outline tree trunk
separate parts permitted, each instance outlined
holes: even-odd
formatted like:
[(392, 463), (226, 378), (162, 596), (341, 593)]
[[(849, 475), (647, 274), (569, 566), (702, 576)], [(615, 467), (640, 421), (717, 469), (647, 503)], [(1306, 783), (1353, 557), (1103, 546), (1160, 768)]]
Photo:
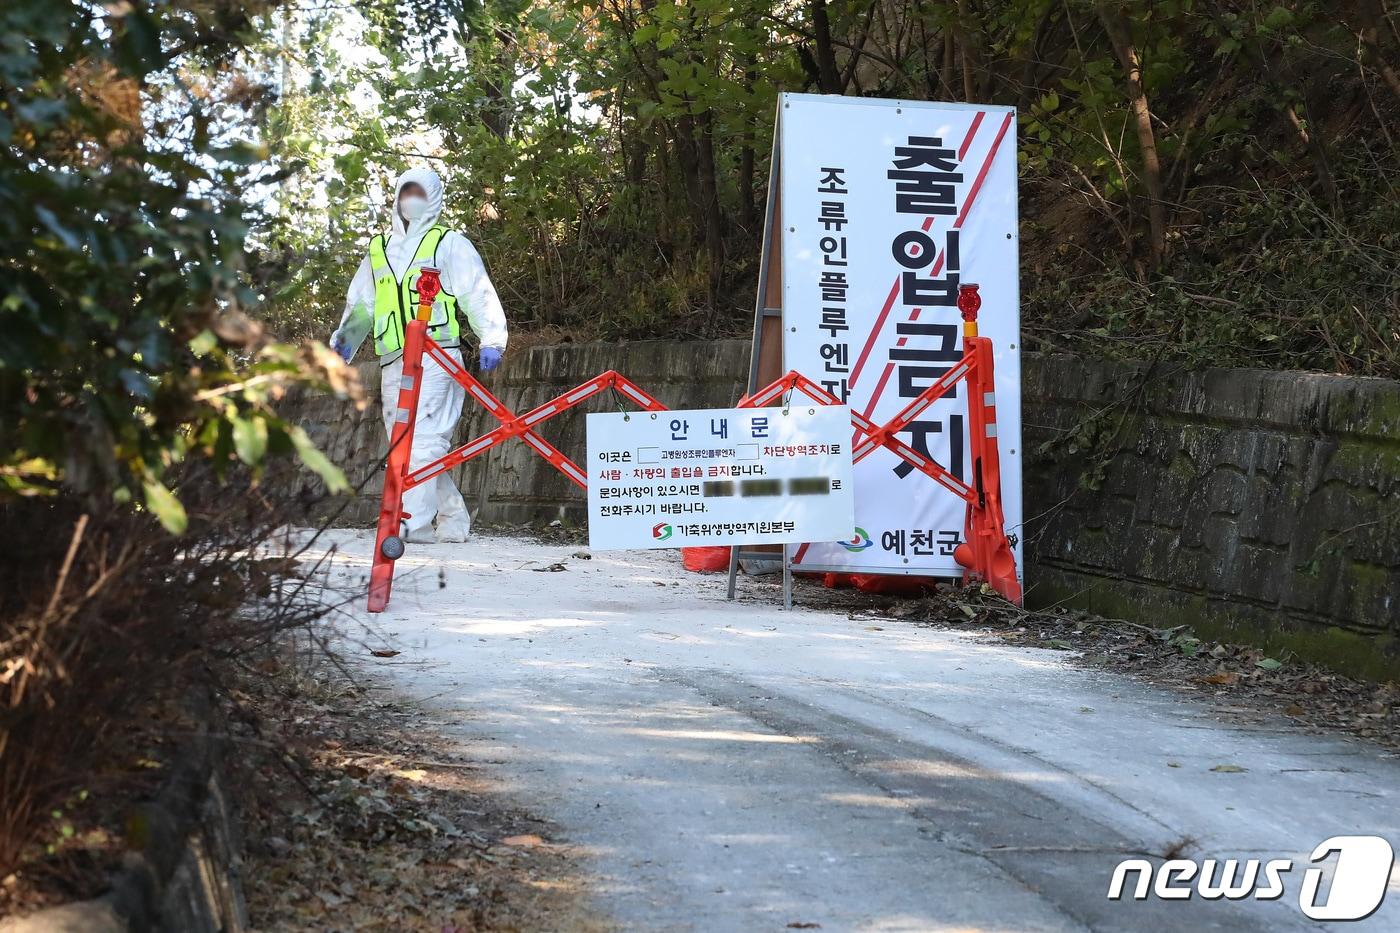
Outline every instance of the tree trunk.
[(657, 234), (662, 254), (669, 261), (674, 254), (678, 236), (671, 219), (677, 214), (673, 206), (677, 199), (674, 190), (673, 182), (675, 175), (670, 151), (665, 134), (658, 132), (656, 136), (656, 171), (658, 180), (659, 194), (662, 209), (655, 211), (659, 226)]
[(955, 72), (955, 47), (953, 31), (945, 27), (944, 36), (943, 62), (940, 74), (940, 78), (948, 93), (950, 99), (956, 100), (956, 92), (952, 76)]
[(1360, 37), (1366, 52), (1363, 58), (1364, 63), (1375, 69), (1396, 96), (1400, 99), (1400, 76), (1387, 61), (1381, 45), (1381, 32), (1380, 27), (1386, 16), (1384, 5), (1380, 0), (1362, 0), (1358, 5), (1363, 22)]
[(819, 88), (823, 93), (834, 94), (842, 94), (842, 85), (839, 71), (837, 67), (826, 4), (826, 0), (811, 0), (810, 4), (815, 44), (815, 59), (817, 67)]
[(507, 138), (512, 128), (514, 116), (510, 96), (510, 84), (513, 80), (516, 48), (514, 32), (499, 27), (495, 32), (496, 50), (493, 56), (493, 63), (496, 67), (498, 77), (483, 80), (482, 87), (487, 104), (482, 113), (482, 122), (494, 135), (503, 140)]
[(752, 141), (747, 138), (741, 148), (739, 170), (740, 204), (740, 222), (747, 232), (752, 233), (758, 223), (754, 193), (755, 155)]
[(622, 146), (625, 168), (625, 177), (630, 188), (641, 188), (645, 180), (647, 153), (645, 142), (638, 132), (638, 138), (630, 145), (626, 144)]
[[(281, 107), (290, 110), (295, 92), (294, 75), (292, 68), (293, 56), (299, 52), (293, 48), (295, 43), (294, 18), (294, 6), (289, 4), (282, 9), (281, 34), (279, 52), (281, 57), (278, 93), (278, 102)], [(294, 201), (300, 191), (300, 172), (292, 172), (282, 181), (282, 188), (289, 201)]]
[(687, 211), (699, 237), (703, 237), (702, 204), (703, 200), (700, 188), (699, 156), (697, 151), (695, 119), (693, 115), (686, 113), (677, 117), (674, 122), (673, 139), (675, 154), (686, 196)]
[[(757, 223), (754, 193), (755, 154), (754, 149), (754, 121), (746, 117), (742, 138), (739, 165), (739, 216), (741, 225), (751, 234), (755, 230)], [(751, 95), (758, 76), (757, 67), (757, 42), (755, 48), (745, 56), (743, 86), (746, 95)]]
[(1040, 97), (1039, 78), (1039, 66), (1043, 59), (1039, 52), (1046, 35), (1050, 30), (1057, 8), (1053, 5), (1048, 5), (1040, 17), (1029, 41), (1022, 64), (1022, 70), (1017, 95), (1017, 111), (1025, 111)]
[[(1316, 177), (1332, 214), (1337, 215), (1340, 209), (1339, 195), (1327, 151), (1318, 127), (1311, 116), (1316, 111), (1310, 104), (1310, 77), (1306, 75), (1300, 77), (1288, 62), (1286, 54), (1274, 56), (1260, 44), (1250, 42), (1245, 44), (1244, 51), (1270, 83), (1284, 90), (1296, 89), (1302, 98), (1304, 114), (1301, 118), (1296, 107), (1285, 95), (1279, 95), (1284, 101), (1280, 108), (1293, 132), (1311, 159)], [(1216, 22), (1225, 25), (1224, 17), (1217, 17)]]
[(709, 302), (712, 309), (717, 306), (722, 285), (725, 259), (724, 240), (724, 221), (719, 199), (715, 157), (714, 152), (712, 114), (708, 110), (699, 115), (697, 145), (698, 167), (700, 172), (699, 187), (704, 224), (705, 241), (709, 266)]
[(1132, 41), (1129, 23), (1121, 7), (1105, 0), (1098, 0), (1097, 10), (1124, 71), (1128, 86), (1128, 94), (1141, 153), (1143, 182), (1147, 190), (1150, 233), (1149, 251), (1153, 267), (1159, 267), (1166, 256), (1166, 223), (1160, 163), (1148, 100), (1142, 81), (1141, 63)]
[(718, 200), (715, 166), (709, 112), (697, 116), (685, 113), (675, 121), (675, 135), (676, 152), (685, 184), (692, 220), (698, 237), (704, 244), (707, 256), (709, 297), (712, 308), (717, 299), (722, 275), (724, 258), (722, 217)]
[(849, 53), (846, 65), (840, 79), (841, 93), (846, 93), (855, 78), (866, 44), (869, 39), (871, 29), (878, 0), (872, 0), (867, 10), (860, 34)]
[(960, 57), (962, 73), (964, 101), (972, 102), (977, 96), (974, 74), (976, 53), (967, 28), (969, 14), (968, 0), (958, 0), (956, 19), (957, 42), (961, 53)]
[(1307, 117), (1307, 126), (1300, 118), (1294, 106), (1290, 102), (1284, 110), (1297, 136), (1308, 152), (1313, 163), (1315, 173), (1328, 204), (1329, 211), (1335, 216), (1340, 213), (1340, 199), (1334, 176), (1330, 167), (1330, 161), (1318, 127), (1311, 117), (1313, 111), (1304, 95), (1304, 112)]

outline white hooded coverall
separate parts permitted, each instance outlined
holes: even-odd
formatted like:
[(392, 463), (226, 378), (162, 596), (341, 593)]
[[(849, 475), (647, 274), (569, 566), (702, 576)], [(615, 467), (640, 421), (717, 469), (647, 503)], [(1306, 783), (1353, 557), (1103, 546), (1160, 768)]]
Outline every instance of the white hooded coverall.
[[(465, 236), (452, 230), (443, 237), (435, 253), (443, 291), (454, 296), (483, 348), (505, 349), (508, 338), (507, 325), (501, 303), (475, 247)], [(393, 273), (400, 281), (415, 256), (420, 241), (442, 214), (444, 186), (436, 173), (428, 169), (410, 169), (398, 178), (392, 210), (392, 233), (386, 241), (386, 255)], [(463, 407), (466, 391), (436, 362), (426, 356), (410, 459), (410, 469), (416, 469), (446, 454)], [(434, 541), (432, 522), (437, 517), (436, 541), (464, 541), (471, 530), (467, 508), (448, 471), (429, 482), (408, 490), (403, 497), (405, 536), (408, 541)], [(372, 328), (375, 291), (369, 256), (365, 256), (351, 282), (341, 322), (331, 341), (343, 336), (355, 351)], [(386, 432), (391, 438), (402, 370), (402, 351), (397, 351), (380, 358), (382, 416)], [(409, 182), (423, 187), (428, 209), (406, 228), (398, 205), (401, 192)], [(461, 350), (452, 346), (446, 351), (461, 363)]]

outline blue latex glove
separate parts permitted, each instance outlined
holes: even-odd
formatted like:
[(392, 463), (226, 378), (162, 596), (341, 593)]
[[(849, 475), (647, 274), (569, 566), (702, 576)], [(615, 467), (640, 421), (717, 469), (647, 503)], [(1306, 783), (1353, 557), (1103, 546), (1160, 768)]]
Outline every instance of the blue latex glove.
[(480, 351), (480, 369), (484, 372), (489, 372), (495, 369), (499, 364), (502, 358), (502, 352), (496, 348), (488, 347), (482, 347)]
[(349, 363), (354, 353), (354, 349), (346, 338), (338, 333), (332, 335), (331, 344), (331, 348), (340, 355), (345, 362)]

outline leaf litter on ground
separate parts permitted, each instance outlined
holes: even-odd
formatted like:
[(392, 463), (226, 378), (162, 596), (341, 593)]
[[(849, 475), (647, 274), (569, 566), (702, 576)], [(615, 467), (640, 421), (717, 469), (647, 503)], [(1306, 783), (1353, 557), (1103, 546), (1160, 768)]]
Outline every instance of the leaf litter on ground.
[[(895, 618), (920, 625), (984, 631), (1009, 643), (1069, 651), (1069, 663), (1124, 673), (1175, 690), (1215, 698), (1219, 715), (1256, 724), (1277, 716), (1314, 731), (1340, 732), (1375, 742), (1393, 752), (1400, 752), (1400, 685), (1361, 680), (1293, 657), (1272, 657), (1259, 647), (1202, 639), (1184, 625), (1158, 627), (1066, 609), (1026, 611), (978, 588), (939, 584), (934, 593), (918, 598), (901, 598), (843, 590), (820, 589), (821, 605), (845, 609), (852, 619), (866, 623)], [(799, 594), (816, 592), (817, 583), (799, 580)]]
[(517, 931), (543, 929), (608, 930), (587, 904), (587, 880), (569, 847), (548, 842), (557, 836), (552, 826), (512, 803), (484, 760), (476, 761), (440, 733), (442, 721), (376, 687), (369, 674), (356, 674), (355, 682), (331, 665), (319, 662), (309, 673), (251, 679), (235, 694), (247, 720), (256, 722), (257, 737), (239, 763), (247, 844), (247, 893), (254, 929), (262, 933), (328, 929), (350, 931)]

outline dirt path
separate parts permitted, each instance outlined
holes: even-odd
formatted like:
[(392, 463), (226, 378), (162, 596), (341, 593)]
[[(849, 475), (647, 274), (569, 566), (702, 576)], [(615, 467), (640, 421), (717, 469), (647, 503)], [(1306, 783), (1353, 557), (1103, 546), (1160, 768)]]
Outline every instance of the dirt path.
[[(465, 546), (419, 546), (402, 560), (391, 610), (371, 622), (394, 658), (365, 657), (365, 664), (437, 711), (442, 731), (468, 760), (493, 768), (585, 858), (597, 907), (624, 928), (644, 930), (952, 930), (1315, 930), (1296, 905), (1301, 876), (1313, 846), (1332, 835), (1378, 833), (1400, 846), (1400, 763), (1367, 744), (1307, 734), (1283, 717), (1250, 725), (1224, 724), (1211, 706), (1110, 673), (1070, 666), (1061, 652), (1011, 646), (989, 638), (809, 609), (782, 613), (762, 583), (745, 583), (757, 598), (732, 605), (723, 599), (723, 580), (686, 575), (668, 553), (574, 556), (575, 547), (481, 536)], [(1282, 900), (1110, 902), (1105, 895), (1114, 866), (1125, 857), (1179, 853), (1199, 858), (1292, 857)], [(338, 585), (356, 585), (367, 571), (368, 535), (342, 532)], [(1348, 929), (1400, 930), (1400, 894), (1370, 919)]]

